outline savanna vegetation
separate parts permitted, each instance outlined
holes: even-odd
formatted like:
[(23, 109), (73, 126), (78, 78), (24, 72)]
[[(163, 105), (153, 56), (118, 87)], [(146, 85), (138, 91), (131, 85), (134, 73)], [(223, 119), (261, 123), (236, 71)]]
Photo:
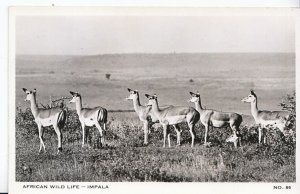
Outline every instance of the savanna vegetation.
[[(195, 147), (191, 149), (189, 129), (184, 123), (179, 126), (183, 129), (181, 142), (182, 146), (175, 148), (176, 133), (172, 130), (172, 148), (162, 148), (162, 130), (158, 123), (152, 127), (148, 146), (143, 146), (143, 135), (142, 124), (138, 119), (134, 112), (109, 112), (109, 124), (105, 136), (105, 147), (99, 147), (99, 131), (94, 127), (88, 129), (88, 146), (81, 147), (82, 132), (78, 117), (74, 110), (68, 110), (68, 117), (66, 125), (63, 129), (63, 152), (57, 155), (57, 139), (54, 130), (50, 127), (46, 128), (44, 136), (47, 152), (38, 153), (39, 145), (38, 130), (30, 109), (20, 108), (16, 109), (16, 181), (23, 181), (144, 181), (152, 181), (175, 182), (181, 181), (194, 182), (294, 182), (296, 178), (295, 169), (296, 134), (295, 93), (285, 96), (280, 104), (282, 109), (290, 111), (291, 115), (288, 128), (283, 136), (277, 129), (267, 133), (267, 145), (258, 145), (257, 126), (245, 121), (241, 128), (242, 140), (242, 146), (235, 149), (232, 143), (225, 143), (225, 139), (231, 134), (230, 129), (214, 129), (209, 132), (210, 147), (204, 147), (204, 128), (200, 123), (196, 127), (196, 134)], [(245, 120), (250, 119), (245, 116)]]

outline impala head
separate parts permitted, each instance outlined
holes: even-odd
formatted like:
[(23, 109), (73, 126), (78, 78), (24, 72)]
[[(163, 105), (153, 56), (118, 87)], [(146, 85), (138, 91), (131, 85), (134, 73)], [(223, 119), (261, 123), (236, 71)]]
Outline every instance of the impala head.
[(233, 134), (229, 136), (226, 140), (227, 143), (230, 142), (234, 143), (235, 142), (238, 140), (238, 136), (235, 134)]
[(76, 102), (81, 100), (81, 96), (78, 92), (74, 92), (70, 91), (71, 96), (72, 94), (72, 99), (68, 102), (72, 103), (76, 103)]
[(156, 103), (157, 103), (157, 98), (156, 94), (152, 95), (154, 96), (147, 94), (144, 95), (148, 98), (148, 104), (147, 102), (146, 106), (151, 106)]
[(241, 100), (241, 101), (245, 103), (245, 102), (250, 103), (255, 102), (257, 99), (257, 97), (253, 90), (250, 90), (250, 94), (246, 97)]
[(190, 92), (191, 98), (187, 101), (190, 102), (195, 102), (193, 103), (198, 102), (199, 102), (200, 98), (200, 93), (198, 92), (196, 93)]
[(35, 89), (32, 91), (28, 90), (25, 88), (23, 88), (23, 90), (27, 95), (25, 99), (25, 101), (29, 101), (34, 100), (36, 93), (36, 89)]
[(125, 99), (128, 100), (134, 100), (138, 99), (139, 95), (139, 94), (138, 90), (133, 90), (129, 88), (126, 89), (129, 91), (129, 96)]

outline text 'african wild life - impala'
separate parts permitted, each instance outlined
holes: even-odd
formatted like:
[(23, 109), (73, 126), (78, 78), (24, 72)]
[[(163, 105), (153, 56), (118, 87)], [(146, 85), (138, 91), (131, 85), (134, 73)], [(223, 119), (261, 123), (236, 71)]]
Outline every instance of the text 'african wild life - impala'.
[(266, 144), (266, 131), (270, 129), (278, 128), (283, 134), (289, 117), (289, 112), (285, 111), (274, 111), (260, 110), (258, 109), (257, 100), (257, 96), (252, 89), (251, 91), (250, 89), (250, 94), (246, 97), (241, 100), (242, 102), (247, 103), (251, 103), (251, 113), (255, 121), (255, 123), (259, 125), (258, 130), (259, 134), (258, 141), (260, 145), (262, 139), (263, 137), (263, 143)]
[(191, 145), (192, 148), (194, 146), (195, 132), (194, 128), (200, 117), (199, 113), (192, 107), (181, 107), (170, 106), (164, 109), (160, 109), (158, 105), (157, 95), (153, 95), (145, 94), (145, 95), (148, 99), (148, 101), (147, 106), (151, 106), (154, 114), (158, 119), (160, 123), (163, 127), (163, 137), (164, 135), (163, 144), (164, 148), (166, 143), (166, 138), (168, 138), (168, 143), (169, 147), (171, 147), (170, 138), (170, 134), (169, 125), (173, 125), (186, 122), (188, 125), (192, 140)]
[[(83, 108), (82, 105), (82, 98), (80, 94), (79, 93), (70, 91), (70, 93), (72, 96), (70, 103), (75, 103), (76, 109), (82, 128), (82, 134), (83, 138), (82, 142), (82, 146), (84, 146), (86, 140), (85, 133), (85, 126), (91, 126), (89, 127), (95, 126), (99, 130), (100, 136), (100, 146), (102, 146), (104, 142), (103, 131), (104, 128), (104, 132), (106, 130), (107, 114), (107, 110), (104, 108), (99, 106), (94, 108)], [(103, 126), (103, 130), (101, 126), (101, 125), (102, 124)]]
[(200, 119), (201, 123), (205, 126), (205, 143), (203, 144), (207, 145), (207, 140), (208, 132), (210, 127), (212, 128), (214, 127), (219, 128), (229, 126), (231, 127), (233, 134), (231, 138), (227, 139), (227, 142), (231, 141), (234, 139), (236, 141), (233, 141), (235, 147), (237, 147), (237, 140), (239, 143), (241, 147), (241, 140), (239, 128), (241, 123), (242, 123), (242, 116), (236, 113), (226, 112), (222, 112), (210, 109), (206, 109), (202, 108), (201, 102), (201, 98), (199, 92), (197, 93), (190, 92), (191, 96), (192, 96), (190, 100), (188, 101), (195, 103), (196, 110), (200, 113)]
[(24, 87), (23, 90), (27, 95), (25, 101), (30, 101), (31, 105), (31, 111), (34, 117), (36, 123), (38, 127), (38, 130), (40, 142), (40, 146), (39, 153), (43, 147), (45, 152), (46, 152), (45, 145), (43, 139), (43, 135), (44, 131), (43, 127), (50, 126), (52, 125), (57, 135), (58, 143), (58, 152), (62, 152), (62, 133), (61, 131), (65, 124), (66, 120), (66, 110), (63, 109), (59, 107), (47, 108), (40, 108), (37, 106), (36, 95), (36, 88), (32, 91), (28, 90)]
[[(148, 135), (150, 132), (149, 128), (150, 128), (153, 123), (158, 123), (159, 121), (158, 119), (153, 112), (151, 106), (142, 106), (140, 102), (139, 96), (139, 92), (137, 90), (133, 90), (129, 88), (128, 87), (129, 95), (126, 99), (128, 100), (132, 100), (134, 109), (137, 114), (139, 118), (139, 120), (143, 122), (144, 136), (144, 144), (147, 145), (148, 143)], [(176, 123), (175, 125), (173, 125), (175, 130), (177, 134), (177, 145), (180, 145), (180, 132), (179, 128)], [(167, 107), (164, 107), (161, 109), (165, 109)]]

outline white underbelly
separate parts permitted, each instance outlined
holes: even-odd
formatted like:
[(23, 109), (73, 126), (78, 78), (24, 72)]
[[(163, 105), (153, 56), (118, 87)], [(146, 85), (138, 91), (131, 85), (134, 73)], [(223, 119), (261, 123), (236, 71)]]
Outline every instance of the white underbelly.
[(215, 120), (210, 121), (212, 122), (213, 127), (223, 127), (227, 125), (227, 122), (216, 120)]
[(49, 126), (53, 125), (53, 119), (55, 118), (46, 118), (44, 119), (39, 119), (39, 121), (38, 121), (41, 125), (47, 127), (45, 126)]
[(94, 126), (95, 124), (95, 122), (93, 118), (92, 120), (89, 118), (81, 118), (80, 120), (82, 123), (83, 121), (85, 125), (88, 126)]
[(184, 122), (186, 121), (186, 116), (184, 115), (181, 115), (177, 116), (168, 116), (164, 119), (169, 123), (167, 124), (172, 125)]
[(279, 120), (259, 120), (258, 119), (257, 124), (259, 124), (263, 127), (272, 127), (270, 128), (275, 127), (279, 127), (279, 128), (284, 126), (285, 124), (282, 120), (278, 119)]

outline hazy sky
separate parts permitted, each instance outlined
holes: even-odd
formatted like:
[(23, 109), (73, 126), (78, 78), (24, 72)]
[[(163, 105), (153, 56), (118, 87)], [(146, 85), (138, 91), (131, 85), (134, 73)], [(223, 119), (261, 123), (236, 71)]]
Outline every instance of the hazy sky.
[(187, 17), (173, 16), (171, 17), (165, 16), (87, 16), (19, 16), (16, 20), (16, 54), (62, 54), (83, 55), (111, 53), (155, 53), (186, 52), (294, 52), (295, 48), (294, 22), (291, 17), (279, 16), (244, 16), (238, 17), (228, 16), (224, 17), (212, 16), (185, 16)]

